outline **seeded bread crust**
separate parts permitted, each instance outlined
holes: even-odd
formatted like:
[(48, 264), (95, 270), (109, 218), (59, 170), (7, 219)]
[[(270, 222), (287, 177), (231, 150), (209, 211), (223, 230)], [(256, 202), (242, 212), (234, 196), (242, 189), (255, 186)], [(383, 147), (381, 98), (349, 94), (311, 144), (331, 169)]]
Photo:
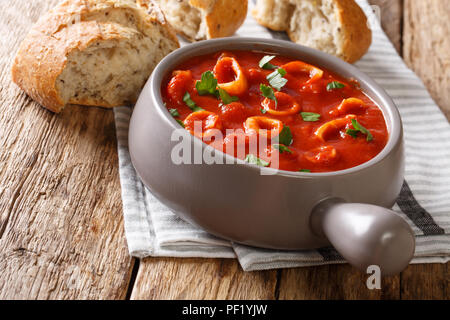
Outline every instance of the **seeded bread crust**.
[[(31, 97), (47, 109), (57, 113), (61, 111), (66, 104), (78, 104), (92, 106), (113, 107), (134, 102), (156, 63), (169, 52), (179, 47), (178, 41), (172, 29), (166, 22), (162, 13), (155, 8), (149, 13), (130, 0), (67, 0), (62, 2), (40, 19), (33, 27), (21, 44), (12, 67), (12, 80)], [(133, 78), (132, 71), (126, 69), (127, 60), (118, 66), (116, 62), (120, 59), (115, 57), (116, 65), (111, 65), (109, 60), (100, 58), (112, 54), (116, 49), (121, 53), (126, 53), (132, 58), (140, 59), (154, 52), (154, 61), (145, 66), (144, 70), (139, 70), (139, 77)], [(94, 79), (110, 71), (109, 85), (114, 84), (112, 91), (100, 85), (87, 86), (82, 93), (76, 88), (68, 89), (71, 84), (84, 81), (78, 75), (63, 73), (69, 64), (84, 75), (85, 79)], [(95, 67), (91, 70), (85, 68), (73, 57), (83, 57), (87, 62), (95, 52), (101, 57), (94, 61)], [(113, 71), (119, 67), (128, 78), (133, 80), (128, 84), (120, 84)], [(72, 79), (70, 84), (67, 79)]]

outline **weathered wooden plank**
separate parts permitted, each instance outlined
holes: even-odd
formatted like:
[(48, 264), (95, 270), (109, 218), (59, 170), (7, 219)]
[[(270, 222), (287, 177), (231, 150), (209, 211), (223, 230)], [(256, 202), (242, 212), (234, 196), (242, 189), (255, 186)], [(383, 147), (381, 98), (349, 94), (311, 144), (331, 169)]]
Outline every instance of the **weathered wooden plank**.
[(2, 34), (0, 49), (0, 147), (0, 299), (67, 299), (71, 298), (112, 299), (125, 297), (134, 260), (129, 257), (124, 239), (120, 189), (117, 168), (117, 155), (113, 111), (94, 108), (70, 107), (58, 116), (50, 113), (33, 102), (10, 81), (10, 64), (20, 41), (25, 35), (32, 23), (56, 1), (28, 1), (20, 0), (3, 5), (0, 14), (0, 30)]
[(277, 279), (277, 271), (244, 272), (235, 259), (189, 259), (167, 258), (147, 258), (142, 260), (132, 293), (131, 299), (274, 299)]
[(404, 19), (403, 54), (406, 62), (422, 79), (435, 100), (450, 120), (450, 17), (449, 2), (445, 0), (431, 0), (427, 1), (405, 0), (404, 5)]
[(382, 27), (391, 41), (394, 45), (397, 51), (401, 54), (402, 48), (402, 34), (403, 12), (403, 0), (369, 0), (370, 4), (379, 8), (380, 9), (375, 11), (378, 13), (380, 18)]
[(449, 287), (450, 289), (450, 280), (449, 263), (445, 264), (425, 264), (411, 265), (401, 274), (401, 299), (444, 299), (448, 300), (450, 297)]
[(316, 267), (299, 268), (282, 270), (279, 286), (279, 299), (287, 300), (294, 299), (376, 299), (399, 299), (400, 276), (382, 278), (381, 289), (368, 289), (366, 284), (368, 275), (360, 272), (346, 263), (345, 265), (332, 265)]

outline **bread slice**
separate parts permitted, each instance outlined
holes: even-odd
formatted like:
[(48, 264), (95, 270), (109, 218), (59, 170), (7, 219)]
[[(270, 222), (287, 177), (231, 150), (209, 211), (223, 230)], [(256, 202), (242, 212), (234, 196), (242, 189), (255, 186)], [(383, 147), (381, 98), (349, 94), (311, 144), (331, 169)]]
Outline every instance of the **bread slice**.
[(354, 0), (258, 0), (252, 13), (253, 17), (262, 25), (276, 31), (286, 31), (292, 41), (310, 47), (332, 54), (348, 62), (352, 63), (360, 59), (367, 51), (370, 46), (372, 37), (365, 14)]
[[(248, 0), (155, 0), (161, 7), (169, 22), (175, 29), (180, 34), (191, 41), (202, 40), (214, 38), (232, 36), (243, 23), (247, 14)], [(149, 0), (138, 0), (138, 2), (143, 2)]]
[(157, 6), (139, 7), (131, 0), (65, 0), (58, 5), (36, 23), (21, 45), (12, 67), (12, 78), (25, 92), (42, 105), (53, 112), (60, 112), (66, 104), (111, 107), (134, 103), (144, 84), (157, 63), (166, 55), (180, 46), (175, 34), (166, 22), (162, 13)]

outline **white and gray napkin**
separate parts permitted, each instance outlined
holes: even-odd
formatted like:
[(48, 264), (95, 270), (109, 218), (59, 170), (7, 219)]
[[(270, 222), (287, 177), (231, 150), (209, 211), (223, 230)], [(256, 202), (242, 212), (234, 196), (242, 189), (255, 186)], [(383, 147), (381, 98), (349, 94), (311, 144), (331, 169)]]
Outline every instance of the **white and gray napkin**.
[[(368, 53), (355, 65), (371, 77), (384, 88), (393, 99), (398, 107), (404, 124), (406, 156), (406, 171), (404, 184), (400, 195), (393, 209), (404, 216), (416, 234), (416, 252), (412, 263), (421, 263), (446, 262), (450, 260), (450, 126), (446, 118), (432, 99), (420, 79), (406, 66), (381, 28), (371, 8), (365, 0), (357, 0), (369, 18), (373, 33), (373, 42)], [(173, 212), (158, 201), (141, 183), (131, 163), (128, 148), (128, 126), (132, 110), (126, 106), (114, 109), (118, 145), (120, 180), (121, 184), (126, 237), (130, 254), (136, 257), (156, 256), (187, 257), (237, 258), (245, 271), (255, 270), (318, 265), (345, 262), (341, 256), (331, 247), (314, 250), (294, 251), (296, 252), (259, 249), (222, 240), (178, 218)], [(257, 24), (250, 14), (236, 36), (287, 39), (285, 33), (273, 32)]]

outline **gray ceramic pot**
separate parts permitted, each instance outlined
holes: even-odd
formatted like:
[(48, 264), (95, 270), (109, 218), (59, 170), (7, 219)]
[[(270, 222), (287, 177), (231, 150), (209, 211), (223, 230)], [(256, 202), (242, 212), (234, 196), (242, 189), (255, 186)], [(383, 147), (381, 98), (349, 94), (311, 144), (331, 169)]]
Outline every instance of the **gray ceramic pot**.
[[(404, 157), (401, 119), (393, 101), (373, 80), (353, 66), (327, 54), (289, 42), (276, 40), (248, 38), (226, 38), (199, 42), (176, 50), (161, 61), (145, 86), (134, 109), (129, 132), (129, 147), (133, 165), (144, 183), (158, 199), (184, 219), (217, 236), (252, 246), (287, 250), (318, 248), (332, 244), (350, 263), (365, 271), (369, 265), (379, 265), (383, 274), (395, 274), (405, 268), (412, 258), (415, 247), (414, 235), (406, 221), (389, 209), (394, 203), (402, 186), (404, 170)], [(390, 137), (386, 146), (375, 158), (359, 166), (342, 171), (326, 173), (303, 173), (279, 171), (271, 175), (261, 175), (260, 168), (238, 160), (236, 165), (214, 164), (174, 164), (171, 158), (172, 149), (180, 142), (171, 140), (172, 132), (180, 127), (164, 106), (161, 97), (161, 83), (179, 63), (194, 56), (215, 52), (222, 50), (254, 50), (294, 57), (304, 61), (333, 71), (347, 78), (356, 78), (363, 89), (381, 108), (386, 120)], [(183, 130), (181, 135), (190, 141), (192, 147), (208, 148), (206, 144)], [(215, 155), (229, 160), (230, 156), (217, 151)]]

